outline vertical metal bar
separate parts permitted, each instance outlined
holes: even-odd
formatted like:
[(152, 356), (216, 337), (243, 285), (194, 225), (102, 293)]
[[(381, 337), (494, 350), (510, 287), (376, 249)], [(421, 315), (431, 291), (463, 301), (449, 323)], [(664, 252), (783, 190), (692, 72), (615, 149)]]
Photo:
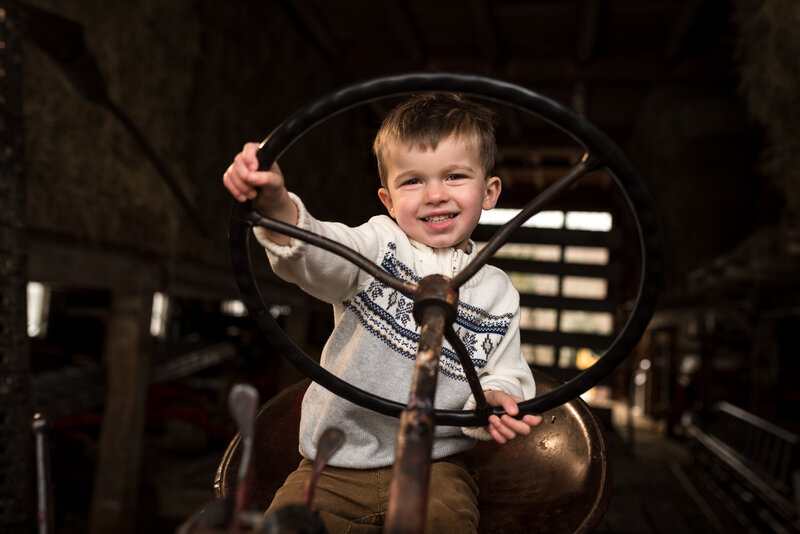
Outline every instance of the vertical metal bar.
[(31, 366), (26, 324), (27, 246), (27, 234), (24, 172), (22, 66), (22, 48), (21, 35), (23, 30), (19, 3), (4, 1), (0, 7), (0, 117), (0, 195), (0, 384), (0, 448), (3, 452), (0, 456), (0, 532), (31, 532), (35, 527), (34, 465), (31, 451), (33, 440), (31, 429)]
[(434, 401), (439, 362), (446, 319), (445, 309), (436, 305), (429, 305), (423, 310), (421, 330), (409, 403), (401, 415), (397, 446), (397, 452), (389, 494), (389, 501), (385, 534), (401, 534), (420, 533), (424, 531), (430, 469), (430, 461), (434, 430)]
[(37, 493), (37, 510), (38, 534), (53, 534), (53, 518), (51, 482), (49, 460), (49, 453), (47, 445), (47, 432), (48, 422), (40, 413), (36, 413), (33, 418), (32, 429), (34, 434), (35, 446)]

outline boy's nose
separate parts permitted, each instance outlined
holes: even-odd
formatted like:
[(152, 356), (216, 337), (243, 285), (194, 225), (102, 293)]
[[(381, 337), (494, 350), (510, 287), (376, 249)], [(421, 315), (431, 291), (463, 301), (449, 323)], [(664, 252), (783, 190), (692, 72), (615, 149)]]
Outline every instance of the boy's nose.
[(425, 199), (427, 203), (440, 203), (446, 201), (447, 199), (446, 191), (444, 186), (441, 182), (433, 181), (427, 184), (426, 191), (426, 195)]

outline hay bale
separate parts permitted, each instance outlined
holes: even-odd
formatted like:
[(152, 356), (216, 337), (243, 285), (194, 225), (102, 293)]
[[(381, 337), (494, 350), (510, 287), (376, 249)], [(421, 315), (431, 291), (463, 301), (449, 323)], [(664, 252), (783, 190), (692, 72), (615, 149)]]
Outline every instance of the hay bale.
[(737, 48), (741, 77), (740, 87), (745, 97), (750, 113), (764, 128), (766, 145), (762, 153), (760, 171), (772, 181), (785, 197), (787, 203), (784, 223), (790, 232), (800, 230), (800, 70), (797, 65), (800, 54), (800, 33), (796, 32), (800, 24), (800, 3), (795, 0), (738, 0), (735, 5), (734, 20), (738, 31)]

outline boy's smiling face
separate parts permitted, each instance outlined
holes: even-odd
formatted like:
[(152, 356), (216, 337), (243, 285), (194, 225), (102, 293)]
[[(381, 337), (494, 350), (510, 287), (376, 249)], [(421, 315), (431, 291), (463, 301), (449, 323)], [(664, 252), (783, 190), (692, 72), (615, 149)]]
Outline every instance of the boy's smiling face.
[(480, 218), (482, 209), (488, 210), (494, 207), (501, 190), (500, 178), (495, 176), (487, 178), (478, 157), (474, 139), (451, 136), (440, 141), (435, 149), (422, 149), (401, 143), (396, 144), (385, 154), (386, 187), (381, 188), (378, 193), (382, 202), (399, 226), (409, 237), (434, 248), (454, 247), (464, 250)]

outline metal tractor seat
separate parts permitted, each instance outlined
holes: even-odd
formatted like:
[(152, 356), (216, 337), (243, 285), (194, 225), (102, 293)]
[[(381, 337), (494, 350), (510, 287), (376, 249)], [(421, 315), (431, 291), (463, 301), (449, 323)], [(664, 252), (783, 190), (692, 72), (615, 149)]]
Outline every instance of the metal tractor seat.
[[(545, 420), (527, 436), (521, 436), (502, 446), (494, 442), (481, 442), (466, 454), (466, 461), (479, 489), (480, 533), (528, 534), (533, 531), (550, 534), (593, 532), (607, 509), (610, 496), (612, 472), (603, 429), (591, 409), (579, 397), (545, 413)], [(310, 381), (304, 380), (286, 388), (261, 407), (256, 415), (253, 471), (252, 503), (256, 509), (264, 511), (288, 474), (296, 468), (301, 459), (298, 449), (299, 420), (302, 399)], [(238, 433), (225, 451), (215, 477), (214, 490), (216, 498), (235, 498), (237, 474), (241, 454), (240, 437)], [(558, 387), (558, 382), (537, 370), (533, 370), (539, 395)]]

